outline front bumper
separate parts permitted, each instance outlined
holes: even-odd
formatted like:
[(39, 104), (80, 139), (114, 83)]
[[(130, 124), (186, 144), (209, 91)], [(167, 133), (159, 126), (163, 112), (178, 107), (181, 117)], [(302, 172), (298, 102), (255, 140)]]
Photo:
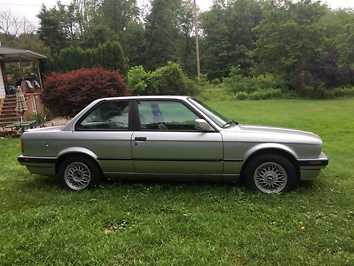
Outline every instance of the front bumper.
[(313, 159), (302, 159), (298, 160), (298, 163), (300, 167), (301, 180), (314, 180), (318, 178), (321, 169), (325, 168), (328, 164), (329, 162), (328, 158), (325, 153), (321, 152), (319, 158)]

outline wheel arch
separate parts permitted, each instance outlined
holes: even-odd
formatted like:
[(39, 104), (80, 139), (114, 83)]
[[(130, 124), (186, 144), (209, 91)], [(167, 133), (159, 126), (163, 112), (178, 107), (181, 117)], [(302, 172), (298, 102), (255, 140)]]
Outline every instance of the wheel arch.
[(89, 150), (83, 148), (79, 148), (71, 147), (73, 148), (66, 149), (59, 153), (58, 158), (55, 165), (55, 174), (58, 174), (59, 172), (60, 165), (61, 165), (63, 161), (70, 157), (81, 156), (88, 158), (94, 162), (98, 168), (102, 177), (102, 170), (97, 160), (97, 156), (92, 152)]
[(242, 180), (244, 176), (244, 172), (247, 167), (248, 164), (255, 158), (261, 155), (268, 154), (277, 154), (282, 156), (289, 160), (289, 161), (293, 166), (296, 172), (298, 182), (301, 178), (300, 167), (299, 167), (296, 154), (288, 148), (287, 147), (279, 146), (275, 146), (272, 143), (272, 147), (268, 146), (259, 147), (251, 150), (246, 154), (243, 166), (242, 167), (240, 175), (241, 180)]

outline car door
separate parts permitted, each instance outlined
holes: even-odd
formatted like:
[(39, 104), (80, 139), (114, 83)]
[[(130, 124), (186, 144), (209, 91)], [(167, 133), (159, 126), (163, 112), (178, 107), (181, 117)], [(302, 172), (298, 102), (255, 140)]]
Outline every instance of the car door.
[(137, 130), (134, 131), (132, 138), (132, 156), (135, 169), (138, 173), (144, 174), (165, 175), (184, 175), (189, 176), (193, 179), (200, 177), (221, 178), (223, 165), (223, 151), (221, 134), (216, 130), (207, 132), (199, 131), (194, 127), (194, 120), (202, 118), (191, 109), (183, 101), (173, 100), (143, 100), (135, 101), (135, 106), (134, 111), (139, 114), (135, 116), (137, 121)]
[(131, 158), (131, 147), (130, 143), (133, 132), (132, 129), (131, 100), (110, 100), (108, 101), (103, 101), (95, 106), (75, 124), (74, 141), (70, 144), (78, 149), (82, 149), (86, 152), (91, 152), (95, 156), (104, 174), (110, 178), (125, 174), (136, 174)]

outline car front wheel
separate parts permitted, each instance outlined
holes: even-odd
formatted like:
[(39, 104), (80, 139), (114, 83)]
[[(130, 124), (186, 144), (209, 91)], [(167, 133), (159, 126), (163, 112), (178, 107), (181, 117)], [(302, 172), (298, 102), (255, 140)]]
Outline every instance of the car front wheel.
[(297, 180), (296, 176), (296, 172), (293, 166), (288, 159), (277, 154), (264, 154), (255, 158), (246, 166), (245, 177), (246, 184), (250, 187), (259, 191), (263, 193), (270, 194), (274, 194), (288, 191), (292, 189), (296, 186)]
[(98, 167), (92, 160), (83, 156), (73, 156), (64, 160), (59, 169), (59, 180), (62, 186), (63, 186), (70, 190), (74, 191), (78, 191), (83, 190), (94, 185), (98, 183), (100, 174)]

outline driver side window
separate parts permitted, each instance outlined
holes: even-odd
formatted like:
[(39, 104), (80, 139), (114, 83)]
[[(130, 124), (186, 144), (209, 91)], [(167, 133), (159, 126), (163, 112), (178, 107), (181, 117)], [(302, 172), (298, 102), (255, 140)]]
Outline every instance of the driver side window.
[(174, 131), (198, 131), (194, 126), (195, 119), (199, 118), (197, 115), (180, 102), (172, 101), (139, 101), (138, 103), (139, 117), (142, 131), (143, 130)]

